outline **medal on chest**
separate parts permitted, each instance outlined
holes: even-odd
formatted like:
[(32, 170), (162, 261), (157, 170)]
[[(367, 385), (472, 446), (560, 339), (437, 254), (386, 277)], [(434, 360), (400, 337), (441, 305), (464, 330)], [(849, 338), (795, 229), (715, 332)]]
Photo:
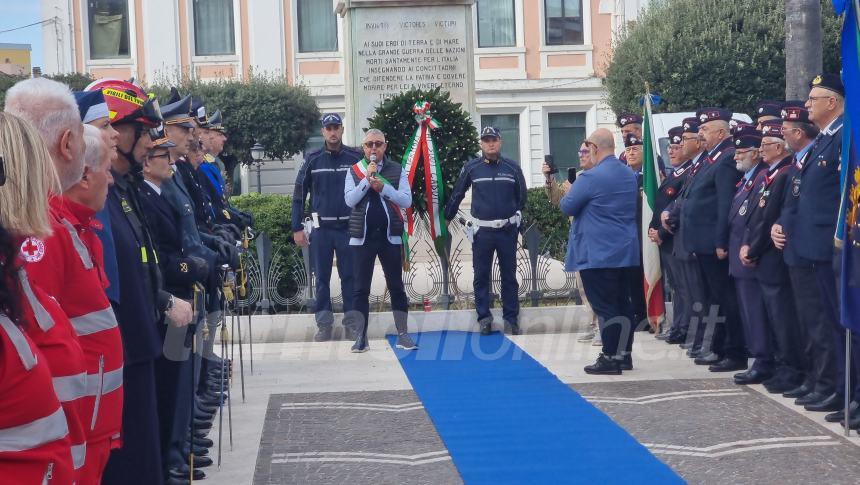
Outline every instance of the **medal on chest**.
[(799, 197), (800, 191), (801, 179), (799, 178), (794, 178), (792, 181), (792, 195), (795, 197)]
[(745, 216), (747, 212), (749, 200), (745, 200), (739, 210), (738, 214), (742, 216)]

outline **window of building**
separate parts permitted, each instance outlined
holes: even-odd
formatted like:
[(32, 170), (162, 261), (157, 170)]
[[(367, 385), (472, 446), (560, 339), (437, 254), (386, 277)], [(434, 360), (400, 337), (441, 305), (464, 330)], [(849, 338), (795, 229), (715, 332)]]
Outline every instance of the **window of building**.
[(482, 129), (487, 126), (493, 126), (499, 130), (502, 140), (502, 145), (501, 152), (504, 157), (520, 162), (519, 114), (501, 114), (499, 115), (481, 115), (481, 121)]
[(479, 47), (483, 48), (494, 47), (511, 47), (516, 45), (515, 22), (515, 9), (513, 0), (477, 0), (478, 33)]
[(199, 56), (226, 55), (235, 55), (235, 49), (233, 0), (194, 0), (193, 7), (195, 54)]
[(546, 45), (584, 45), (584, 24), (582, 8), (582, 0), (544, 0), (545, 16)]
[(100, 59), (112, 59), (129, 57), (130, 47), (129, 41), (128, 0), (88, 0), (87, 5), (87, 10), (89, 33), (90, 58), (95, 60)]
[(337, 26), (336, 15), (331, 2), (326, 0), (298, 0), (297, 7), (298, 44), (300, 53), (321, 52), (334, 52), (338, 51), (337, 36)]
[(579, 147), (586, 137), (586, 113), (550, 113), (548, 116), (549, 154), (553, 155), (554, 162), (559, 170), (558, 179), (566, 178), (567, 168), (572, 167), (580, 168), (578, 153)]

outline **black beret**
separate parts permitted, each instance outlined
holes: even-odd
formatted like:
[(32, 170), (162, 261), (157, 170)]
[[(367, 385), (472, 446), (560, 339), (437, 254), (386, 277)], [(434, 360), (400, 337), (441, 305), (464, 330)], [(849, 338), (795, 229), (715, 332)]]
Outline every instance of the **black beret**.
[(637, 114), (629, 113), (622, 113), (617, 116), (617, 126), (622, 127), (632, 124), (642, 124), (643, 120), (642, 116)]
[(702, 108), (696, 111), (696, 116), (700, 124), (703, 124), (711, 121), (720, 120), (728, 122), (732, 120), (732, 112), (724, 108), (709, 107), (707, 108)]
[(677, 126), (679, 127), (674, 127), (668, 130), (668, 136), (670, 144), (674, 144), (676, 145), (682, 143), (682, 136), (685, 131), (682, 126)]

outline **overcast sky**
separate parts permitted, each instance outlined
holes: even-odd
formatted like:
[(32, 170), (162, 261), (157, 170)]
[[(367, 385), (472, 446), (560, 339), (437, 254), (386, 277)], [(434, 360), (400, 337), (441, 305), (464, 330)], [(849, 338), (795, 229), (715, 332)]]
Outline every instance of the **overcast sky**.
[[(0, 0), (0, 31), (15, 28), (42, 20), (40, 1), (36, 0)], [(0, 43), (21, 43), (30, 44), (32, 48), (31, 61), (33, 66), (43, 66), (42, 26), (37, 25), (10, 32), (0, 33)]]

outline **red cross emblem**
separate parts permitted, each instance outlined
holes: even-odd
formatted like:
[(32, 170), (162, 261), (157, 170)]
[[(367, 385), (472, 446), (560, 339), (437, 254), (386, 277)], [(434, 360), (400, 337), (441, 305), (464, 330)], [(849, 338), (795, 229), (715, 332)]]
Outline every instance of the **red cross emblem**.
[(27, 262), (37, 262), (43, 259), (45, 252), (45, 245), (43, 241), (33, 237), (29, 237), (21, 244), (20, 251), (22, 255)]

